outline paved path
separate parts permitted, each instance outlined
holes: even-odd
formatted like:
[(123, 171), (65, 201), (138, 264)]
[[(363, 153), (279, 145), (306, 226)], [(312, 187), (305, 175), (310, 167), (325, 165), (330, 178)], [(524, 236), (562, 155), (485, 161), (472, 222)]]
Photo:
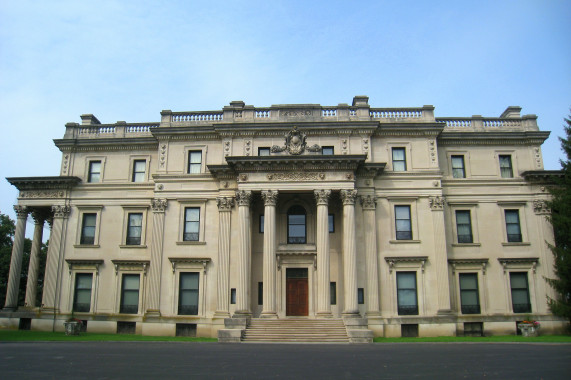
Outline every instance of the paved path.
[(59, 342), (42, 343), (36, 342), (0, 343), (0, 379), (79, 379), (83, 378), (98, 379), (183, 379), (187, 378), (208, 379), (407, 379), (571, 379), (571, 345), (551, 344), (419, 343), (415, 344), (391, 343), (365, 345), (228, 344), (213, 343), (111, 342), (81, 342), (77, 343)]

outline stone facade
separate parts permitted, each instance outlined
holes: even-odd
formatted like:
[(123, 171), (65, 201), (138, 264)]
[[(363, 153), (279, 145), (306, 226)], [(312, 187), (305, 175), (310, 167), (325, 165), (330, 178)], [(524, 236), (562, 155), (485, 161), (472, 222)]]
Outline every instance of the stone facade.
[[(31, 329), (63, 331), (63, 322), (71, 316), (87, 321), (87, 332), (129, 331), (149, 335), (195, 334), (240, 340), (239, 330), (252, 318), (344, 318), (348, 330), (368, 328), (375, 336), (491, 334), (516, 334), (516, 321), (533, 318), (542, 322), (542, 333), (560, 330), (565, 323), (549, 314), (545, 296), (554, 294), (543, 278), (553, 276), (553, 260), (547, 244), (554, 240), (547, 218), (545, 181), (559, 172), (544, 171), (540, 147), (550, 133), (538, 131), (536, 115), (520, 115), (520, 107), (510, 107), (499, 117), (436, 118), (432, 105), (415, 108), (370, 108), (367, 96), (355, 96), (353, 103), (327, 107), (314, 104), (286, 105), (258, 108), (236, 101), (218, 111), (194, 112), (161, 111), (161, 122), (141, 124), (102, 124), (92, 115), (82, 115), (82, 124), (67, 123), (64, 137), (54, 141), (63, 154), (60, 177), (7, 178), (21, 192), (16, 207), (18, 217), (6, 302), (0, 317), (0, 325), (16, 326), (20, 319), (31, 318)], [(16, 305), (26, 219), (32, 213), (36, 225), (25, 305)], [(49, 222), (51, 230), (42, 301), (36, 300), (37, 260), (44, 222)]]

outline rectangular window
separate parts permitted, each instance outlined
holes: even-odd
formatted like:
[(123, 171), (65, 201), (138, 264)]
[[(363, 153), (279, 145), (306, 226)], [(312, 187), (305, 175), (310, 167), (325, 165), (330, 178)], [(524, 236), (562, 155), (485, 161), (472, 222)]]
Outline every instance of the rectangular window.
[(259, 147), (258, 150), (258, 156), (270, 156), (270, 148), (268, 147)]
[(358, 288), (358, 304), (364, 304), (364, 288)]
[(75, 289), (73, 305), (73, 312), (89, 312), (90, 310), (91, 297), (92, 281), (92, 277), (93, 277), (91, 273), (77, 273), (75, 279)]
[(263, 282), (258, 282), (258, 305), (263, 305)]
[(334, 155), (334, 147), (332, 146), (323, 146), (322, 149), (322, 155)]
[(511, 155), (499, 155), (499, 160), (501, 176), (503, 178), (513, 178), (513, 172)]
[(259, 218), (259, 233), (264, 233), (264, 223), (265, 223), (264, 219), (264, 215), (260, 215)]
[(464, 157), (463, 155), (453, 155), (452, 157), (451, 155), (452, 172), (453, 178), (465, 178), (466, 176), (465, 174)]
[(140, 275), (138, 274), (123, 274), (122, 279), (122, 286), (120, 306), (120, 313), (133, 314), (138, 314), (139, 291)]
[(336, 282), (330, 282), (330, 304), (332, 305), (336, 305)]
[(334, 233), (335, 231), (335, 225), (334, 218), (334, 214), (329, 214), (328, 217), (328, 221), (329, 233)]
[(185, 221), (183, 237), (183, 241), (199, 241), (200, 216), (200, 208), (196, 207), (186, 207), (185, 210)]
[(519, 214), (519, 210), (505, 210), (505, 214), (507, 237), (507, 242), (522, 242), (522, 238), (520, 225)]
[(141, 245), (142, 222), (143, 218), (143, 213), (128, 213), (128, 225), (127, 230), (126, 245)]
[(202, 151), (189, 151), (188, 168), (188, 173), (191, 174), (201, 173), (202, 163)]
[(85, 245), (94, 245), (95, 240), (96, 224), (97, 214), (93, 213), (84, 213), (83, 215), (81, 235), (80, 244)]
[(135, 160), (133, 163), (133, 167), (132, 182), (145, 182), (146, 160)]
[(457, 210), (456, 215), (457, 233), (458, 243), (473, 243), (473, 239), (471, 223), (471, 215), (470, 210)]
[(405, 148), (392, 148), (392, 157), (393, 171), (405, 171), (407, 170), (406, 161)]
[(395, 215), (396, 237), (397, 240), (412, 240), (412, 232), (411, 219), (410, 206), (395, 206)]
[(416, 286), (416, 272), (397, 272), (397, 291), (398, 313), (400, 315), (418, 315), (417, 291)]
[(88, 182), (91, 183), (96, 183), (100, 182), (101, 178), (101, 161), (90, 161), (89, 163)]
[(461, 308), (462, 314), (480, 314), (479, 294), (478, 287), (478, 280), (477, 273), (463, 273), (459, 275), (460, 292), (461, 304)]
[(529, 292), (527, 273), (525, 272), (510, 272), (510, 281), (512, 301), (513, 311), (515, 313), (529, 313), (532, 311), (531, 308)]
[(179, 294), (178, 315), (198, 315), (199, 289), (199, 272), (188, 272), (186, 273), (180, 273), (179, 286)]
[(232, 304), (236, 304), (236, 288), (231, 288), (230, 297), (230, 303)]

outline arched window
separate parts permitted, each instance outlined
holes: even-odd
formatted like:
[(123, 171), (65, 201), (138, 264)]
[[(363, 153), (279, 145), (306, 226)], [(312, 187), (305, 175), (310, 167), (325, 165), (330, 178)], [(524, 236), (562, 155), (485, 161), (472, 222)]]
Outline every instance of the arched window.
[(306, 244), (306, 212), (304, 208), (298, 205), (290, 207), (287, 213), (288, 223), (288, 244)]

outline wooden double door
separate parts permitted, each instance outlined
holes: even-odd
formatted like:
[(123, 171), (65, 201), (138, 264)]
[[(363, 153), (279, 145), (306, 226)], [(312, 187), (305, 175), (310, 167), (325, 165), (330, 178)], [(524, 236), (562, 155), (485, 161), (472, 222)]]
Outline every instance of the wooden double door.
[(308, 316), (308, 272), (307, 268), (286, 268), (286, 316)]

